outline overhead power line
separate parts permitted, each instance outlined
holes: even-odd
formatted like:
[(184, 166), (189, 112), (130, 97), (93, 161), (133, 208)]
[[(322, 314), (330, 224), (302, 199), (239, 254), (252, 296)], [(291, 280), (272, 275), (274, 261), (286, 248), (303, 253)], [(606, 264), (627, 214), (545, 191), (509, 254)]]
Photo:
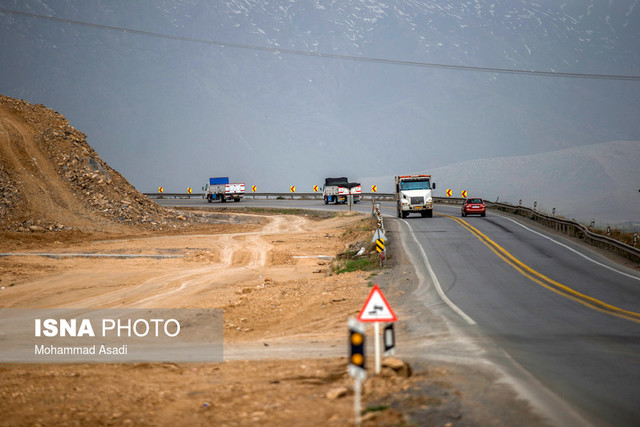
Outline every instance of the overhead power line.
[(403, 66), (456, 70), (463, 71), (508, 74), (515, 74), (531, 76), (591, 79), (640, 81), (640, 76), (585, 73), (575, 73), (517, 69), (469, 66), (389, 59), (385, 58), (365, 57), (288, 49), (251, 45), (180, 36), (121, 27), (111, 26), (32, 13), (0, 8), (0, 13), (17, 15), (63, 23), (120, 32), (194, 43), (275, 53), (350, 61), (374, 63)]

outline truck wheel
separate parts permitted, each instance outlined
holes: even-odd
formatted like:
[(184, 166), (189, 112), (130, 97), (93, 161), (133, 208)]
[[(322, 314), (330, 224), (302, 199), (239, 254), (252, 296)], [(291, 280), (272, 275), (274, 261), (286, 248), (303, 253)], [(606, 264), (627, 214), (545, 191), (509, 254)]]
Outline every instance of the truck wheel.
[(212, 203), (212, 198), (211, 197), (207, 197), (207, 199), (208, 203)]
[(239, 198), (234, 198), (234, 202), (238, 202), (242, 199)]
[(220, 197), (221, 203), (225, 203), (226, 201), (225, 196), (223, 195)]
[(324, 200), (324, 204), (327, 205), (328, 203), (328, 199), (325, 195)]
[(433, 212), (432, 210), (428, 210), (426, 213), (426, 217), (431, 218), (433, 217)]
[(402, 218), (407, 218), (409, 214), (408, 212), (401, 211), (403, 212), (401, 212)]

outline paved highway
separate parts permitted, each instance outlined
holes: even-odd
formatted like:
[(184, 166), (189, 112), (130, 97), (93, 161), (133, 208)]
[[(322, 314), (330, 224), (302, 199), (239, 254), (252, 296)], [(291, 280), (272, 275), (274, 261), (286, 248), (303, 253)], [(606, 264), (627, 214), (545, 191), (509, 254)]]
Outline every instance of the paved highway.
[[(475, 217), (459, 218), (459, 208), (437, 206), (438, 215), (431, 219), (407, 218), (403, 228), (422, 248), (452, 312), (471, 328), (476, 328), (503, 349), (520, 365), (560, 398), (568, 402), (595, 425), (638, 425), (640, 418), (640, 317), (634, 313), (640, 313), (640, 274), (610, 262), (588, 248), (530, 225), (525, 225), (522, 220), (489, 212), (486, 218)], [(419, 268), (428, 269), (424, 262)]]
[[(438, 205), (433, 218), (410, 217), (399, 221), (398, 230), (420, 276), (424, 277), (429, 292), (424, 294), (424, 304), (435, 312), (448, 318), (462, 333), (474, 337), (486, 347), (496, 347), (507, 353), (498, 361), (522, 368), (531, 375), (530, 382), (539, 382), (549, 393), (546, 400), (557, 398), (556, 411), (566, 409), (570, 414), (551, 416), (556, 423), (628, 426), (640, 425), (640, 284), (639, 272), (611, 262), (591, 249), (528, 223), (522, 219), (489, 211), (486, 218), (474, 217), (460, 218), (459, 207)], [(221, 206), (274, 206), (313, 209), (349, 209), (345, 206), (324, 205), (321, 200), (247, 200), (239, 204), (226, 204)], [(197, 205), (216, 208), (222, 204), (208, 204), (202, 200), (181, 201), (165, 200), (161, 204)], [(383, 213), (396, 216), (392, 202), (383, 202)], [(353, 208), (365, 212), (371, 211), (371, 202), (363, 202)]]

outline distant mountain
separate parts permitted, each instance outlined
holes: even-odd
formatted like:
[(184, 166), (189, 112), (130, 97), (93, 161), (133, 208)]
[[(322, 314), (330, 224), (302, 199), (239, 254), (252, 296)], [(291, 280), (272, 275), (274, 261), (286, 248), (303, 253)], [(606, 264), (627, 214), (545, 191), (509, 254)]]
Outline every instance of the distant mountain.
[[(534, 155), (473, 160), (419, 172), (430, 173), (437, 184), (435, 195), (444, 197), (446, 189), (452, 189), (454, 197), (460, 197), (461, 190), (467, 190), (469, 196), (479, 196), (491, 201), (497, 200), (517, 205), (521, 199), (523, 206), (531, 207), (537, 201), (537, 209), (551, 214), (554, 207), (557, 215), (587, 223), (595, 221), (598, 226), (615, 225), (633, 226), (636, 230), (640, 230), (640, 141), (620, 141), (579, 147)], [(363, 185), (377, 184), (380, 191), (393, 191), (393, 177), (362, 178)]]
[[(84, 134), (99, 154), (141, 191), (154, 191), (160, 184), (169, 192), (201, 187), (209, 176), (229, 176), (265, 191), (285, 191), (291, 185), (307, 190), (328, 176), (392, 176), (399, 171), (427, 169), (480, 158), (529, 155), (618, 140), (640, 141), (640, 83), (633, 81), (528, 76), (433, 68), (424, 63), (597, 74), (640, 75), (640, 9), (635, 1), (622, 0), (574, 2), (469, 0), (465, 1), (419, 0), (376, 1), (372, 0), (252, 1), (156, 0), (152, 1), (98, 0), (6, 0), (2, 8), (59, 19), (53, 20), (0, 11), (0, 93), (49, 106), (63, 114)], [(418, 66), (356, 61), (361, 58), (413, 61)], [(344, 59), (288, 54), (285, 50), (342, 55)]]

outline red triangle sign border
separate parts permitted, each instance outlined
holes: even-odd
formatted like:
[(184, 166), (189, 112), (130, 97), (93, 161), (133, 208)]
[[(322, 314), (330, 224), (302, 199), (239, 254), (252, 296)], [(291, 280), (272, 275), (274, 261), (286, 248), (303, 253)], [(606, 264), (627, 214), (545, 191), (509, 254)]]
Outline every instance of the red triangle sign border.
[[(398, 320), (396, 316), (381, 290), (379, 286), (375, 284), (359, 314), (357, 320), (361, 322), (395, 322)], [(362, 318), (368, 305), (372, 298), (376, 293), (380, 296), (383, 302), (388, 310), (391, 317), (386, 318), (374, 319)]]

